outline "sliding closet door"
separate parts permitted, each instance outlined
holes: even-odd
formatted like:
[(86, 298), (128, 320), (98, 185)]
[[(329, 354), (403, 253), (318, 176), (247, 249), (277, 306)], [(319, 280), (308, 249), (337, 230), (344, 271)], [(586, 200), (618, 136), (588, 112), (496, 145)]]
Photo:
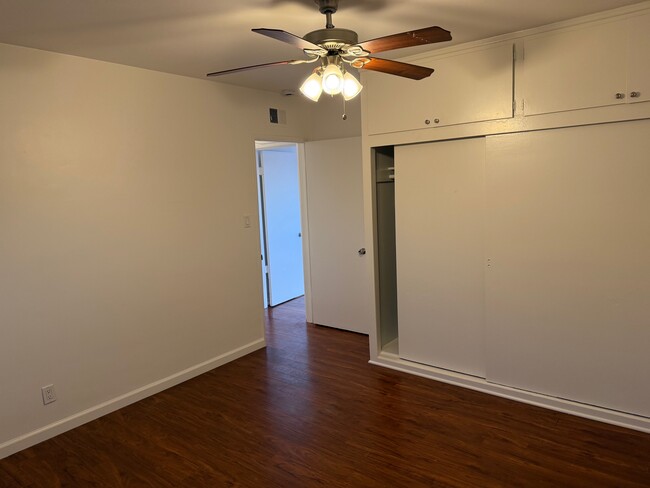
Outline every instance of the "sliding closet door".
[(402, 358), (446, 369), (484, 377), (484, 257), (483, 248), (485, 195), (484, 178), (485, 138), (478, 138), (399, 147), (395, 147), (395, 193), (399, 338), (399, 353)]
[(489, 137), (487, 143), (487, 189), (489, 196), (486, 251), (490, 262), (486, 277), (488, 380), (515, 387), (650, 417), (650, 305), (650, 120)]

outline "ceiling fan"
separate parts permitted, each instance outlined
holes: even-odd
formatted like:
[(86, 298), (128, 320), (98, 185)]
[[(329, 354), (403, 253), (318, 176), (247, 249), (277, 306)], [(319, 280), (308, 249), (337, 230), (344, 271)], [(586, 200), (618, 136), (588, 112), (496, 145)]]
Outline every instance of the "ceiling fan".
[(351, 30), (335, 27), (332, 22), (332, 16), (338, 9), (339, 0), (314, 0), (319, 7), (320, 12), (326, 16), (326, 27), (309, 33), (302, 38), (288, 32), (277, 29), (259, 28), (252, 31), (292, 45), (304, 51), (306, 59), (279, 61), (208, 73), (208, 77), (218, 76), (271, 66), (304, 64), (320, 62), (320, 64), (305, 81), (300, 89), (303, 94), (316, 102), (323, 91), (329, 95), (342, 94), (345, 100), (353, 99), (361, 90), (363, 86), (345, 68), (345, 64), (358, 69), (366, 69), (417, 80), (430, 76), (434, 69), (370, 56), (376, 53), (402, 48), (448, 41), (452, 39), (450, 32), (437, 26), (429, 27), (359, 42), (357, 33)]

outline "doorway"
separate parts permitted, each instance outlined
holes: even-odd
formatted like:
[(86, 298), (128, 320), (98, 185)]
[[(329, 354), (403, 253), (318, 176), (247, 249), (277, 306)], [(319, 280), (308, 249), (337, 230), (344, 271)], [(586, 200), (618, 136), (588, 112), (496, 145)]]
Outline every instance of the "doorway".
[(264, 307), (272, 307), (304, 295), (305, 289), (301, 219), (301, 208), (298, 148), (296, 143), (256, 141), (256, 158), (258, 181), (258, 197), (262, 267), (262, 279), (264, 295)]

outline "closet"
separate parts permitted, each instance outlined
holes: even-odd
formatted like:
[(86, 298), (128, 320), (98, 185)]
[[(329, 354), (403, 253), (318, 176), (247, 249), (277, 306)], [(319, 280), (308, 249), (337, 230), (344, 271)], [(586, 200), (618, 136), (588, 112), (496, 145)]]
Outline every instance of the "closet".
[(393, 77), (367, 76), (365, 85), (364, 134), (369, 177), (363, 182), (371, 192), (373, 247), (377, 326), (371, 330), (371, 363), (567, 412), (650, 431), (650, 306), (650, 102), (650, 63), (650, 7), (649, 3), (608, 13), (442, 50), (404, 60), (436, 69), (430, 80), (416, 86)]
[[(647, 351), (650, 341), (650, 221), (647, 215), (650, 204), (650, 120), (636, 121), (407, 145), (394, 147), (394, 199), (397, 319), (393, 349), (404, 360), (483, 378), (489, 382), (638, 415), (650, 416), (650, 390), (645, 386), (650, 373)], [(379, 221), (391, 212), (385, 205), (377, 207)]]

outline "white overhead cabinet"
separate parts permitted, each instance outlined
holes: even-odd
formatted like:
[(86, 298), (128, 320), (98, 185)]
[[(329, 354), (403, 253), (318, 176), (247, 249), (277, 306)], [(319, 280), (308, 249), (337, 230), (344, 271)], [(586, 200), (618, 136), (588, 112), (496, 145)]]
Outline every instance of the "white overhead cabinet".
[(509, 42), (484, 47), (467, 52), (428, 57), (408, 62), (433, 68), (435, 72), (428, 78), (418, 81), (377, 73), (367, 73), (373, 86), (366, 92), (368, 129), (369, 134), (378, 134), (481, 121), (509, 118), (513, 116), (513, 44)]
[(623, 104), (649, 100), (650, 15), (586, 26), (533, 36), (524, 40), (524, 56), (522, 82), (525, 115), (535, 115)]
[(650, 13), (630, 20), (630, 33), (628, 47), (628, 76), (629, 102), (637, 102), (650, 101)]

